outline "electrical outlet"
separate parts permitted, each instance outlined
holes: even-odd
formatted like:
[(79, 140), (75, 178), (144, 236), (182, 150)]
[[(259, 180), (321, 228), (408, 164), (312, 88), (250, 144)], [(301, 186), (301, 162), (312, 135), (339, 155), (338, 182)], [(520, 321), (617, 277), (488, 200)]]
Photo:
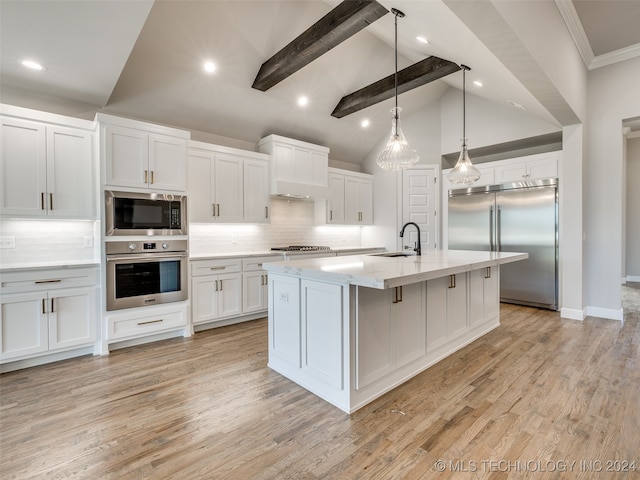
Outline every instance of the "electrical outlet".
[(83, 246), (86, 247), (93, 247), (93, 237), (91, 236), (84, 236), (83, 239)]
[(7, 249), (11, 249), (15, 248), (15, 237), (13, 236), (4, 236), (0, 237), (0, 248)]
[(288, 293), (286, 292), (281, 292), (280, 295), (280, 301), (284, 302), (288, 302), (289, 300)]

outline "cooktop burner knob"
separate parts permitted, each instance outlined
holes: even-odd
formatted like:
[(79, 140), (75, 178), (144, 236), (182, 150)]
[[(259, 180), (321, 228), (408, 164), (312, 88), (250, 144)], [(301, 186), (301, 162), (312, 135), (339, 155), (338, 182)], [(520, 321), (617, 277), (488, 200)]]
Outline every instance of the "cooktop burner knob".
[(162, 243), (161, 247), (163, 248), (161, 249), (165, 249), (169, 248), (169, 244), (165, 242), (166, 243)]
[(131, 243), (128, 245), (128, 249), (131, 251), (134, 251), (136, 249), (136, 245), (135, 243)]

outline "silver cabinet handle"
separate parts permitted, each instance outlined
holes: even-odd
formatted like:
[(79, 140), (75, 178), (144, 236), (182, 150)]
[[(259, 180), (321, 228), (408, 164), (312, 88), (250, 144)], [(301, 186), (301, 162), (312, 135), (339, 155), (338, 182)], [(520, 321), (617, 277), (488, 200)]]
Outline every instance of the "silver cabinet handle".
[(153, 184), (154, 182), (154, 171), (150, 171), (150, 183)]
[(137, 322), (137, 325), (140, 326), (150, 324), (159, 323), (163, 322), (163, 319), (157, 319), (155, 320), (151, 320), (147, 321)]
[(497, 208), (497, 225), (496, 238), (496, 242), (497, 246), (496, 251), (500, 252), (501, 250), (501, 208), (499, 205)]
[(63, 280), (59, 279), (52, 279), (50, 280), (40, 280), (33, 282), (36, 284), (42, 284), (55, 283), (59, 283)]
[(392, 303), (399, 303), (403, 301), (402, 294), (402, 286), (400, 286), (394, 288), (394, 301), (393, 299)]
[(490, 206), (489, 213), (489, 222), (490, 226), (489, 231), (490, 251), (495, 251), (494, 240), (494, 210), (493, 206)]
[(46, 300), (44, 297), (42, 300), (42, 313), (45, 314), (47, 313), (46, 308)]
[(492, 272), (491, 267), (486, 267), (485, 278), (487, 279), (491, 278), (491, 276)]
[(222, 291), (223, 289), (223, 280), (220, 280), (219, 283), (219, 291)]
[(448, 288), (456, 288), (456, 276), (457, 275), (453, 274), (449, 276), (449, 283)]
[(148, 170), (144, 170), (144, 183), (147, 184), (148, 182)]
[(218, 285), (218, 280), (215, 280), (215, 291), (217, 292), (219, 290)]

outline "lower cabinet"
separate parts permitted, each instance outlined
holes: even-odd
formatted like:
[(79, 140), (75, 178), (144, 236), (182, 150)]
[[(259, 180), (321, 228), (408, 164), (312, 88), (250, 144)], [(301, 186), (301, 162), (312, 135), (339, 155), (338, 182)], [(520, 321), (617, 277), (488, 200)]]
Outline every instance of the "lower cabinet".
[(240, 259), (222, 259), (220, 260), (207, 260), (192, 262), (192, 283), (191, 287), (192, 311), (192, 320), (193, 324), (205, 323), (239, 315), (242, 313), (242, 265)]
[(469, 272), (469, 326), (471, 329), (486, 322), (498, 317), (499, 313), (500, 297), (500, 288), (499, 269), (494, 267), (486, 267), (486, 268)]
[(187, 327), (187, 302), (176, 302), (174, 303), (129, 309), (123, 313), (115, 313), (107, 316), (108, 342), (119, 342), (125, 340), (132, 340), (147, 336), (159, 334), (178, 329)]
[(467, 273), (461, 273), (427, 281), (427, 317), (429, 321), (427, 325), (427, 352), (432, 351), (468, 330), (467, 299)]
[(358, 314), (356, 319), (357, 345), (357, 369), (356, 388), (359, 389), (379, 379), (425, 354), (425, 284), (421, 282), (383, 290), (359, 287), (357, 293)]
[(260, 312), (266, 312), (268, 305), (268, 274), (262, 267), (263, 263), (271, 261), (278, 261), (282, 258), (279, 256), (267, 256), (263, 257), (250, 257), (242, 260), (242, 268), (243, 272), (242, 277), (242, 312), (245, 314)]
[(3, 275), (2, 288), (3, 292), (0, 298), (0, 362), (4, 362), (25, 359), (30, 357), (90, 346), (96, 342), (96, 326), (98, 322), (97, 299), (97, 268), (78, 268), (61, 271), (53, 270), (39, 270), (7, 273)]

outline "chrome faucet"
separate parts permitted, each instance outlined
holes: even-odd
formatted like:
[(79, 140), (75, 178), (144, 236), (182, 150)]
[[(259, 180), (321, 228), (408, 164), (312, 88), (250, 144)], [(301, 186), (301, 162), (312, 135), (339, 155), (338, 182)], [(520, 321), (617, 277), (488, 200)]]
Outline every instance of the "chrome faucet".
[(414, 250), (416, 252), (417, 256), (421, 256), (421, 234), (419, 226), (414, 222), (408, 222), (403, 225), (403, 226), (399, 234), (400, 237), (402, 238), (404, 235), (405, 228), (409, 225), (413, 225), (416, 227), (417, 231), (417, 235), (418, 235)]

